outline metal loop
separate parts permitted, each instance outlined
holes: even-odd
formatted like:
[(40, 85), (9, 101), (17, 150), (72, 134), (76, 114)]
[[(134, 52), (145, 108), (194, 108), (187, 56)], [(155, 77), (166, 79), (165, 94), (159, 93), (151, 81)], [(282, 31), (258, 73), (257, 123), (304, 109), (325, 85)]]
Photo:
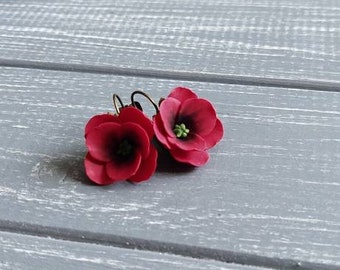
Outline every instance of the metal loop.
[[(121, 99), (117, 94), (113, 94), (113, 103), (116, 113), (119, 114), (120, 112), (120, 108), (124, 107), (124, 105)], [(117, 100), (120, 104), (120, 107), (118, 107)]]
[[(149, 95), (142, 91), (138, 90), (136, 91), (134, 91), (131, 95), (131, 102), (132, 106), (137, 107), (136, 104), (139, 103), (134, 100), (134, 96), (137, 94), (139, 94), (145, 97), (151, 102), (154, 107), (156, 111), (157, 114), (159, 112), (159, 108), (157, 104)], [(140, 103), (139, 106), (141, 109)]]

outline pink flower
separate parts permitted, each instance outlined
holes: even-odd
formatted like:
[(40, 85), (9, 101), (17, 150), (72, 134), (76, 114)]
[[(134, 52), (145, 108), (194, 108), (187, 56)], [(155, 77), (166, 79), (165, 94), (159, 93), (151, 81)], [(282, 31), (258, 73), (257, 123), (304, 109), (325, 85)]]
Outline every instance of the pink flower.
[(133, 182), (138, 182), (146, 180), (154, 173), (156, 168), (157, 152), (155, 148), (151, 143), (154, 133), (151, 121), (139, 110), (133, 107), (126, 107), (121, 109), (119, 115), (115, 115), (107, 114), (97, 115), (90, 119), (85, 128), (85, 137), (88, 150), (85, 160), (85, 167), (86, 173), (90, 180), (100, 185), (105, 185), (124, 180), (129, 180)]
[(169, 150), (171, 154), (177, 161), (190, 164), (196, 166), (201, 166), (207, 163), (209, 156), (207, 150), (216, 145), (223, 138), (223, 127), (221, 121), (217, 118), (215, 109), (210, 102), (197, 96), (194, 92), (187, 88), (177, 87), (160, 104), (159, 112), (154, 117), (154, 129), (157, 139)]

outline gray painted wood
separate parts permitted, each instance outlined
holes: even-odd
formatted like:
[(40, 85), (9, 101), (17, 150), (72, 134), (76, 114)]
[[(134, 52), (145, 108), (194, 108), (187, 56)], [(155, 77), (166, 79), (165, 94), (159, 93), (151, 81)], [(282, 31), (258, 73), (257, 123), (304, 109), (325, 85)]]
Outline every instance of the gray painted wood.
[[(340, 225), (339, 202), (340, 180), (340, 93), (271, 88), (185, 82), (109, 76), (79, 73), (23, 69), (1, 68), (0, 75), (1, 108), (0, 175), (0, 220), (20, 222), (55, 228), (57, 232), (62, 234), (64, 229), (158, 241), (169, 246), (179, 244), (264, 256), (272, 258), (293, 259), (318, 263), (340, 265)], [(148, 182), (138, 185), (125, 183), (104, 187), (90, 185), (83, 172), (83, 159), (85, 152), (83, 129), (86, 122), (92, 115), (112, 110), (111, 95), (115, 92), (126, 101), (130, 92), (138, 88), (148, 91), (156, 99), (165, 95), (176, 85), (183, 85), (195, 89), (200, 96), (210, 99), (215, 105), (226, 130), (226, 135), (222, 142), (211, 151), (211, 162), (204, 167), (189, 171), (163, 162), (163, 168)], [(146, 113), (152, 115), (152, 106), (146, 106)]]
[(339, 82), (340, 50), (340, 1), (334, 0), (315, 1), (305, 0), (262, 0), (258, 1), (246, 0), (212, 0), (201, 1), (184, 0), (168, 1), (162, 0), (134, 1), (126, 0), (117, 2), (108, 0), (64, 1), (31, 1), (1, 1), (0, 6), (0, 44), (1, 58), (17, 60), (32, 60), (65, 64), (76, 63), (160, 70), (196, 72), (203, 74), (211, 72), (220, 74), (272, 78), (307, 80), (314, 79)]
[(9, 233), (0, 232), (0, 268), (3, 270), (19, 270), (23, 269), (28, 270), (45, 269), (54, 270), (66, 269), (70, 270), (89, 269), (110, 269), (133, 270), (138, 269), (142, 270), (159, 269), (165, 270), (182, 269), (187, 270), (191, 269), (232, 270), (260, 270), (262, 268), (230, 264), (209, 260), (201, 260), (145, 251), (138, 251), (97, 245), (50, 239)]

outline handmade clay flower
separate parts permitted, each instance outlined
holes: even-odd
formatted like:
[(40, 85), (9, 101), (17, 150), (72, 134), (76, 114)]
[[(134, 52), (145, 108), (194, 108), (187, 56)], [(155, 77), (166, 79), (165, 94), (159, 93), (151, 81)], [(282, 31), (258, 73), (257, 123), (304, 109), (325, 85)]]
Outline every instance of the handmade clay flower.
[(217, 118), (215, 109), (210, 102), (197, 96), (194, 92), (187, 88), (177, 87), (160, 103), (159, 111), (154, 117), (154, 129), (157, 139), (169, 150), (171, 154), (177, 161), (190, 164), (196, 166), (203, 166), (209, 159), (208, 150), (219, 142), (223, 136), (223, 127), (221, 121)]
[(154, 133), (151, 121), (139, 110), (133, 107), (126, 107), (121, 109), (118, 115), (105, 114), (97, 115), (90, 119), (85, 128), (85, 137), (88, 150), (85, 160), (85, 168), (87, 176), (94, 182), (100, 185), (105, 185), (124, 180), (128, 180), (134, 182), (138, 182), (146, 180), (154, 173), (156, 168), (157, 152), (155, 148), (151, 143)]

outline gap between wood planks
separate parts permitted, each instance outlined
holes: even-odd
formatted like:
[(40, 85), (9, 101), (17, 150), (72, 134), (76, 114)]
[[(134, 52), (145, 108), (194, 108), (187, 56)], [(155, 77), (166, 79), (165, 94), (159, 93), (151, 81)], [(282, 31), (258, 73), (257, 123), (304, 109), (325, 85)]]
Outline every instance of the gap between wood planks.
[(209, 248), (200, 247), (174, 243), (151, 240), (107, 234), (84, 231), (31, 224), (4, 220), (0, 220), (0, 231), (26, 235), (83, 243), (103, 245), (114, 247), (164, 253), (199, 259), (210, 259), (222, 262), (261, 267), (273, 269), (323, 270), (331, 270), (339, 269), (338, 266), (287, 259), (283, 259), (238, 252)]
[(0, 57), (0, 66), (6, 67), (25, 68), (48, 70), (74, 72), (93, 73), (110, 75), (138, 77), (158, 79), (163, 79), (206, 82), (213, 83), (247, 85), (271, 87), (288, 88), (322, 91), (340, 92), (340, 81), (301, 80), (283, 79), (265, 78), (246, 76), (228, 75), (213, 73), (207, 73), (176, 71), (157, 70), (128, 68), (111, 66), (86, 65), (82, 64), (68, 64), (47, 62), (24, 60), (2, 59)]

